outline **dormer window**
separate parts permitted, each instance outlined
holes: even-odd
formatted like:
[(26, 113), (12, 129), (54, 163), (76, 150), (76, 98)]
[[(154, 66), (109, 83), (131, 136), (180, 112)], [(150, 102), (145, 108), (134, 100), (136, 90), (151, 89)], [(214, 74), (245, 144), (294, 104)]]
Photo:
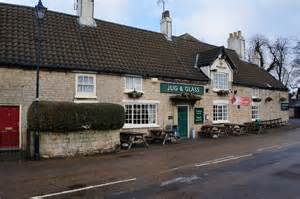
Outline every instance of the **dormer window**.
[(125, 92), (130, 92), (135, 91), (142, 92), (142, 84), (143, 80), (142, 77), (128, 76), (126, 76), (125, 79)]
[(229, 90), (229, 75), (228, 73), (218, 72), (213, 72), (213, 77), (212, 75), (213, 79), (212, 78), (213, 82), (213, 86), (215, 90)]

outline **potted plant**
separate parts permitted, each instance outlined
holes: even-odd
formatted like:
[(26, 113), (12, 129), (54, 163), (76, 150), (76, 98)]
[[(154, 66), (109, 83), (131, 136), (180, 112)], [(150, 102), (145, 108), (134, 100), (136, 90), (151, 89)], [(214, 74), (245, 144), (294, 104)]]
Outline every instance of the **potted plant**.
[(283, 97), (280, 97), (279, 102), (283, 102), (287, 101), (287, 98)]
[(228, 96), (229, 95), (229, 91), (227, 90), (221, 90), (217, 91), (217, 94), (220, 96)]
[(257, 97), (252, 97), (252, 101), (255, 102), (261, 102), (263, 100), (261, 98)]
[(135, 99), (139, 98), (143, 96), (143, 92), (140, 92), (135, 90), (127, 93), (130, 98), (134, 98)]
[(268, 97), (265, 99), (265, 102), (271, 102), (273, 99), (274, 98)]

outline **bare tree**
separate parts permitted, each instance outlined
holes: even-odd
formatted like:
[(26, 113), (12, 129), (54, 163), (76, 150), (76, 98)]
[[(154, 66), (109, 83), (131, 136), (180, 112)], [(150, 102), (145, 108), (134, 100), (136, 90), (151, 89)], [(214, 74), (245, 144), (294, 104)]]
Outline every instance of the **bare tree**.
[(290, 87), (293, 89), (295, 89), (300, 87), (300, 42), (297, 42), (297, 45), (293, 48), (295, 53), (295, 57), (293, 63), (294, 70), (293, 71), (291, 75), (291, 83)]
[(268, 44), (268, 40), (262, 35), (261, 35), (258, 34), (253, 37), (252, 37), (250, 41), (249, 55), (249, 60), (251, 63), (253, 55), (256, 53), (259, 55), (260, 62), (259, 67), (264, 68), (265, 68), (265, 61), (266, 52)]
[[(250, 54), (249, 57), (251, 62), (253, 62), (253, 55), (258, 55), (259, 59), (260, 59), (259, 63), (259, 67), (264, 69), (273, 75), (281, 82), (286, 86), (290, 87), (293, 77), (295, 68), (298, 66), (292, 61), (292, 57), (293, 53), (291, 49), (291, 41), (286, 38), (278, 38), (272, 41), (270, 41), (262, 35), (255, 35), (250, 41), (250, 46), (249, 50)], [(300, 44), (299, 47), (300, 49)], [(300, 69), (299, 72), (300, 74)]]
[(275, 74), (278, 80), (285, 84), (286, 75), (289, 73), (288, 66), (290, 51), (289, 40), (285, 38), (277, 38), (274, 42), (270, 42), (268, 43), (268, 47), (270, 55), (271, 60), (272, 60), (268, 68), (267, 69), (268, 72), (273, 71), (275, 71)]

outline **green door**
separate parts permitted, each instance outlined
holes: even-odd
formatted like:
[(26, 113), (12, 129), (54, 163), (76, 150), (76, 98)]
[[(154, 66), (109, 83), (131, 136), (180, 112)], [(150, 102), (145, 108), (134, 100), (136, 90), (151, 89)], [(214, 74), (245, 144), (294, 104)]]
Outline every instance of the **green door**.
[(186, 106), (179, 106), (178, 109), (178, 126), (179, 134), (181, 138), (187, 138), (188, 136), (188, 107)]

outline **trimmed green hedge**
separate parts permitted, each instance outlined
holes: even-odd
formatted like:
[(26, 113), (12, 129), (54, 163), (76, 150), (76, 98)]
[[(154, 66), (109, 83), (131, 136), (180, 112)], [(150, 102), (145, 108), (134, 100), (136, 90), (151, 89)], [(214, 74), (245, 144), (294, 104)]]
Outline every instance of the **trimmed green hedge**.
[(91, 104), (78, 104), (67, 102), (56, 102), (40, 101), (39, 104), (39, 115), (40, 116), (36, 117), (36, 102), (32, 103), (28, 111), (28, 118), (27, 116), (29, 130), (36, 130), (38, 125), (41, 132), (70, 132), (88, 130), (113, 130), (120, 129), (123, 127), (125, 119), (125, 114), (124, 107), (120, 105), (116, 104), (103, 103)]

